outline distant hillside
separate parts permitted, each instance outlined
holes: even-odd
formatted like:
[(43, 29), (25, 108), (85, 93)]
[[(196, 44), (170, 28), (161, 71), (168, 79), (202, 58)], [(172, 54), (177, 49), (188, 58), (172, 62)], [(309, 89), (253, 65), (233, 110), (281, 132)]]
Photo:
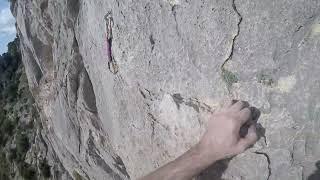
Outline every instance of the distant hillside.
[(32, 154), (35, 153), (33, 146), (38, 146), (39, 144), (34, 145), (37, 129), (40, 128), (38, 114), (34, 104), (34, 100), (29, 90), (27, 79), (23, 65), (21, 61), (21, 57), (19, 47), (19, 39), (17, 38), (8, 44), (8, 52), (1, 55), (0, 58), (0, 133), (0, 180), (19, 179), (24, 179), (29, 180), (49, 178), (51, 175), (50, 168), (45, 159), (32, 159)]

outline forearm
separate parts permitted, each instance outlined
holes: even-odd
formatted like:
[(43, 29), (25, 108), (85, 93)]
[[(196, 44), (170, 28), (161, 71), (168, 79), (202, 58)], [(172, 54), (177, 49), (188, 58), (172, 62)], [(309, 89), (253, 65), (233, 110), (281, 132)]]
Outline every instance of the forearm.
[(198, 145), (196, 145), (177, 159), (162, 167), (156, 171), (146, 176), (139, 180), (189, 180), (191, 179), (209, 166), (214, 162), (204, 154), (206, 153), (201, 152), (201, 151)]
[[(256, 126), (255, 122), (250, 122), (255, 119), (251, 114), (251, 110), (248, 104), (242, 101), (230, 101), (219, 111), (215, 112), (208, 122), (207, 129), (199, 143), (177, 159), (164, 166), (152, 173), (140, 179), (141, 180), (189, 180), (218, 160), (224, 159), (224, 158), (236, 155), (242, 152), (256, 142), (258, 138), (256, 131)], [(243, 136), (240, 136), (240, 128), (242, 127), (247, 127), (247, 133)], [(248, 121), (251, 125), (249, 127), (245, 126)]]

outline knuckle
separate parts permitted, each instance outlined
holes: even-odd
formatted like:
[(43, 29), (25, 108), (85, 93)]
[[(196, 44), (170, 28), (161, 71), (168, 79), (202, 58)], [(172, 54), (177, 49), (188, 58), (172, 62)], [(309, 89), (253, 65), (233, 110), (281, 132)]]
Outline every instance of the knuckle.
[(237, 103), (239, 100), (235, 99), (232, 99), (231, 102), (233, 104)]
[(250, 145), (254, 144), (257, 140), (257, 136), (256, 135), (252, 135), (250, 139), (248, 140), (251, 141), (247, 143)]
[(247, 107), (242, 110), (246, 113), (251, 113), (251, 112), (250, 108)]
[(251, 110), (249, 108), (245, 108), (242, 110), (241, 111), (238, 115), (238, 118), (247, 118), (251, 116)]
[(240, 146), (240, 151), (243, 152), (247, 149), (247, 145), (244, 144)]
[(254, 143), (255, 142), (258, 140), (258, 136), (256, 132), (254, 132), (253, 135), (252, 139)]
[(244, 104), (244, 102), (242, 101), (238, 101), (237, 104), (242, 107)]
[(228, 121), (231, 125), (235, 124), (236, 118), (234, 117), (228, 117), (228, 119), (227, 117)]
[(235, 117), (231, 117), (230, 120), (231, 121), (233, 126), (237, 126), (239, 123), (238, 119), (240, 118), (237, 116), (233, 116)]
[(251, 112), (249, 108), (244, 108), (240, 113), (241, 116), (247, 116), (251, 115)]
[(246, 145), (244, 144), (239, 144), (237, 150), (238, 148), (238, 152), (240, 152), (240, 153), (245, 151), (246, 149)]
[(239, 128), (239, 124), (235, 121), (230, 121), (230, 127), (233, 131), (238, 132)]

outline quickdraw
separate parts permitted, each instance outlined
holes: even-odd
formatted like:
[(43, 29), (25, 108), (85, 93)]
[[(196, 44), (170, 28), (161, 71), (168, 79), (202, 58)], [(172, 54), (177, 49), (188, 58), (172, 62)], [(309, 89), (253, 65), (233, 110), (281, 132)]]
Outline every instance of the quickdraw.
[(113, 37), (112, 32), (113, 22), (112, 13), (110, 10), (105, 16), (104, 18), (106, 22), (106, 43), (105, 48), (108, 60), (108, 69), (109, 69), (111, 73), (115, 74), (118, 73), (119, 69), (119, 68), (114, 59), (112, 52), (112, 43)]

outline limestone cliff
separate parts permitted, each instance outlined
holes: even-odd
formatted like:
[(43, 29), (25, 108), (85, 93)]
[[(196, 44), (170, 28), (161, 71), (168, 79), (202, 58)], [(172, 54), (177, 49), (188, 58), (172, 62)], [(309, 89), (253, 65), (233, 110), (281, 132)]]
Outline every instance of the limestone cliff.
[(16, 18), (21, 50), (30, 88), (39, 109), (43, 129), (41, 133), (56, 159), (49, 162), (60, 162), (66, 171), (58, 179), (134, 179), (153, 170), (178, 156), (198, 141), (205, 128), (206, 117), (219, 106), (219, 102), (226, 97), (247, 100), (262, 111), (259, 121), (262, 127), (260, 132), (264, 135), (254, 147), (227, 162), (223, 162), (203, 173), (198, 179), (220, 178), (225, 179), (267, 180), (286, 179), (295, 180), (306, 179), (316, 171), (315, 163), (320, 159), (319, 129), (320, 125), (320, 23), (320, 0), (271, 0), (267, 1), (255, 0), (165, 0), (157, 1), (141, 0), (137, 1), (103, 0), (90, 1), (82, 0), (13, 0), (12, 11)]

